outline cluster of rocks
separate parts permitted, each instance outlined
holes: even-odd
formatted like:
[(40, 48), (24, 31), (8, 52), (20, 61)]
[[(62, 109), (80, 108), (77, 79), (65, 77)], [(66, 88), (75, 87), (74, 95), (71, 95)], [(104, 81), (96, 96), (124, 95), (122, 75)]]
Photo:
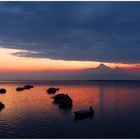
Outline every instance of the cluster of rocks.
[(30, 89), (33, 88), (33, 85), (26, 85), (23, 87), (18, 87), (17, 86), (16, 91), (22, 91), (26, 89)]
[(71, 97), (66, 94), (57, 94), (59, 95), (55, 95), (54, 97), (51, 97), (55, 100), (52, 102), (59, 105), (59, 108), (67, 109), (72, 107), (73, 103), (72, 99), (70, 98)]
[[(30, 89), (33, 88), (33, 85), (26, 85), (23, 87), (18, 87), (17, 86), (16, 91), (21, 91), (26, 89)], [(1, 88), (0, 90), (0, 94), (3, 94), (7, 92), (8, 91), (4, 88)], [(0, 104), (0, 112), (5, 106), (1, 101)]]
[[(59, 108), (67, 109), (72, 107), (72, 103), (73, 103), (72, 99), (70, 98), (71, 97), (66, 94), (60, 93), (62, 94), (58, 94), (52, 97), (53, 99), (53, 103), (57, 104), (58, 106), (59, 104)], [(47, 88), (47, 93), (50, 94), (54, 94), (61, 89), (52, 87), (48, 89)]]
[[(7, 92), (5, 88), (1, 88), (0, 90), (0, 94), (1, 93), (3, 94)], [(0, 112), (5, 106), (1, 101), (0, 104)]]
[[(8, 91), (4, 88), (1, 88), (0, 90), (0, 94), (4, 94)], [(0, 104), (0, 112), (5, 106), (1, 101)]]
[[(0, 94), (5, 94), (7, 92), (6, 89), (2, 88), (0, 90)], [(5, 106), (1, 101), (0, 104), (0, 112)]]
[(7, 92), (6, 89), (2, 88), (0, 89), (0, 93), (4, 94), (5, 93)]

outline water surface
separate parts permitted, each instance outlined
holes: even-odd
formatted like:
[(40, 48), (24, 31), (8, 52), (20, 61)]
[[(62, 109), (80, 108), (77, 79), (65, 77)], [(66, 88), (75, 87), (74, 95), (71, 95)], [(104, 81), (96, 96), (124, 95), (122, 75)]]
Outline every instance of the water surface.
[[(140, 114), (140, 81), (23, 81), (0, 81), (0, 87), (8, 89), (6, 94), (0, 94), (0, 100), (5, 104), (5, 108), (0, 112), (0, 138), (140, 138), (140, 120), (139, 122)], [(57, 105), (52, 104), (52, 95), (46, 94), (46, 89), (53, 86), (60, 88), (60, 91), (55, 94), (62, 93), (67, 93), (73, 100), (73, 106), (71, 110), (60, 110)], [(94, 106), (95, 114), (92, 119), (88, 118), (80, 120), (74, 120), (74, 116), (73, 112), (80, 109), (86, 109), (90, 106)], [(26, 90), (18, 92), (14, 89), (18, 86), (22, 86), (25, 84), (33, 84), (36, 86), (30, 90)]]

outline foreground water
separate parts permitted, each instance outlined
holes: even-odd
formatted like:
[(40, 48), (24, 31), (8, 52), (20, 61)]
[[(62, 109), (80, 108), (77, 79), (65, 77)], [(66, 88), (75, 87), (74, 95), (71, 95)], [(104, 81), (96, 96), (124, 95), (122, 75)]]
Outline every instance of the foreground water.
[[(28, 81), (24, 82), (20, 81), (1, 81), (0, 86), (7, 89), (7, 94), (0, 94), (0, 100), (4, 103), (6, 107), (0, 112), (0, 138), (140, 138), (140, 85), (140, 81)], [(73, 108), (70, 110), (59, 110), (57, 105), (52, 104), (52, 95), (46, 94), (46, 89), (53, 86), (60, 88), (60, 91), (57, 93), (67, 93), (73, 100)], [(80, 109), (86, 109), (92, 105), (95, 110), (95, 114), (92, 119), (88, 118), (80, 120), (74, 120), (74, 116), (73, 112)], [(22, 86), (25, 84), (34, 84), (35, 86), (33, 89), (20, 92), (18, 92), (14, 89), (18, 86)]]

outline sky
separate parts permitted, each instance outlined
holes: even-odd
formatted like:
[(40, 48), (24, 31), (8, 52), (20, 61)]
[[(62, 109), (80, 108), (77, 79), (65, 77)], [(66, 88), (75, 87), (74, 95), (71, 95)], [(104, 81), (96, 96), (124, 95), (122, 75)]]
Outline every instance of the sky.
[[(102, 63), (103, 63), (113, 69), (118, 68), (118, 67), (124, 70), (128, 70), (138, 73), (135, 69), (140, 69), (140, 17), (140, 2), (93, 2), (0, 2), (0, 79), (18, 79), (26, 77), (26, 79), (39, 79), (39, 77), (51, 79), (51, 74), (47, 74), (51, 72), (53, 77), (57, 73), (58, 73), (55, 78), (62, 79), (69, 73), (75, 72), (75, 74), (80, 71), (89, 68), (95, 68)], [(118, 75), (125, 79), (127, 74), (130, 79), (140, 79), (140, 75), (132, 77), (126, 71), (125, 74)], [(35, 73), (39, 73), (37, 78)]]

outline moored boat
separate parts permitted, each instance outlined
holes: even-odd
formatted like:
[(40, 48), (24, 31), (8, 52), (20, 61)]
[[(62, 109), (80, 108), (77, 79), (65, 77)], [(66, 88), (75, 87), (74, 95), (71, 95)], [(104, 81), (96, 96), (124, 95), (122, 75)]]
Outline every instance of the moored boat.
[(89, 117), (94, 115), (94, 111), (91, 106), (89, 110), (81, 110), (74, 112), (76, 118), (77, 117)]

